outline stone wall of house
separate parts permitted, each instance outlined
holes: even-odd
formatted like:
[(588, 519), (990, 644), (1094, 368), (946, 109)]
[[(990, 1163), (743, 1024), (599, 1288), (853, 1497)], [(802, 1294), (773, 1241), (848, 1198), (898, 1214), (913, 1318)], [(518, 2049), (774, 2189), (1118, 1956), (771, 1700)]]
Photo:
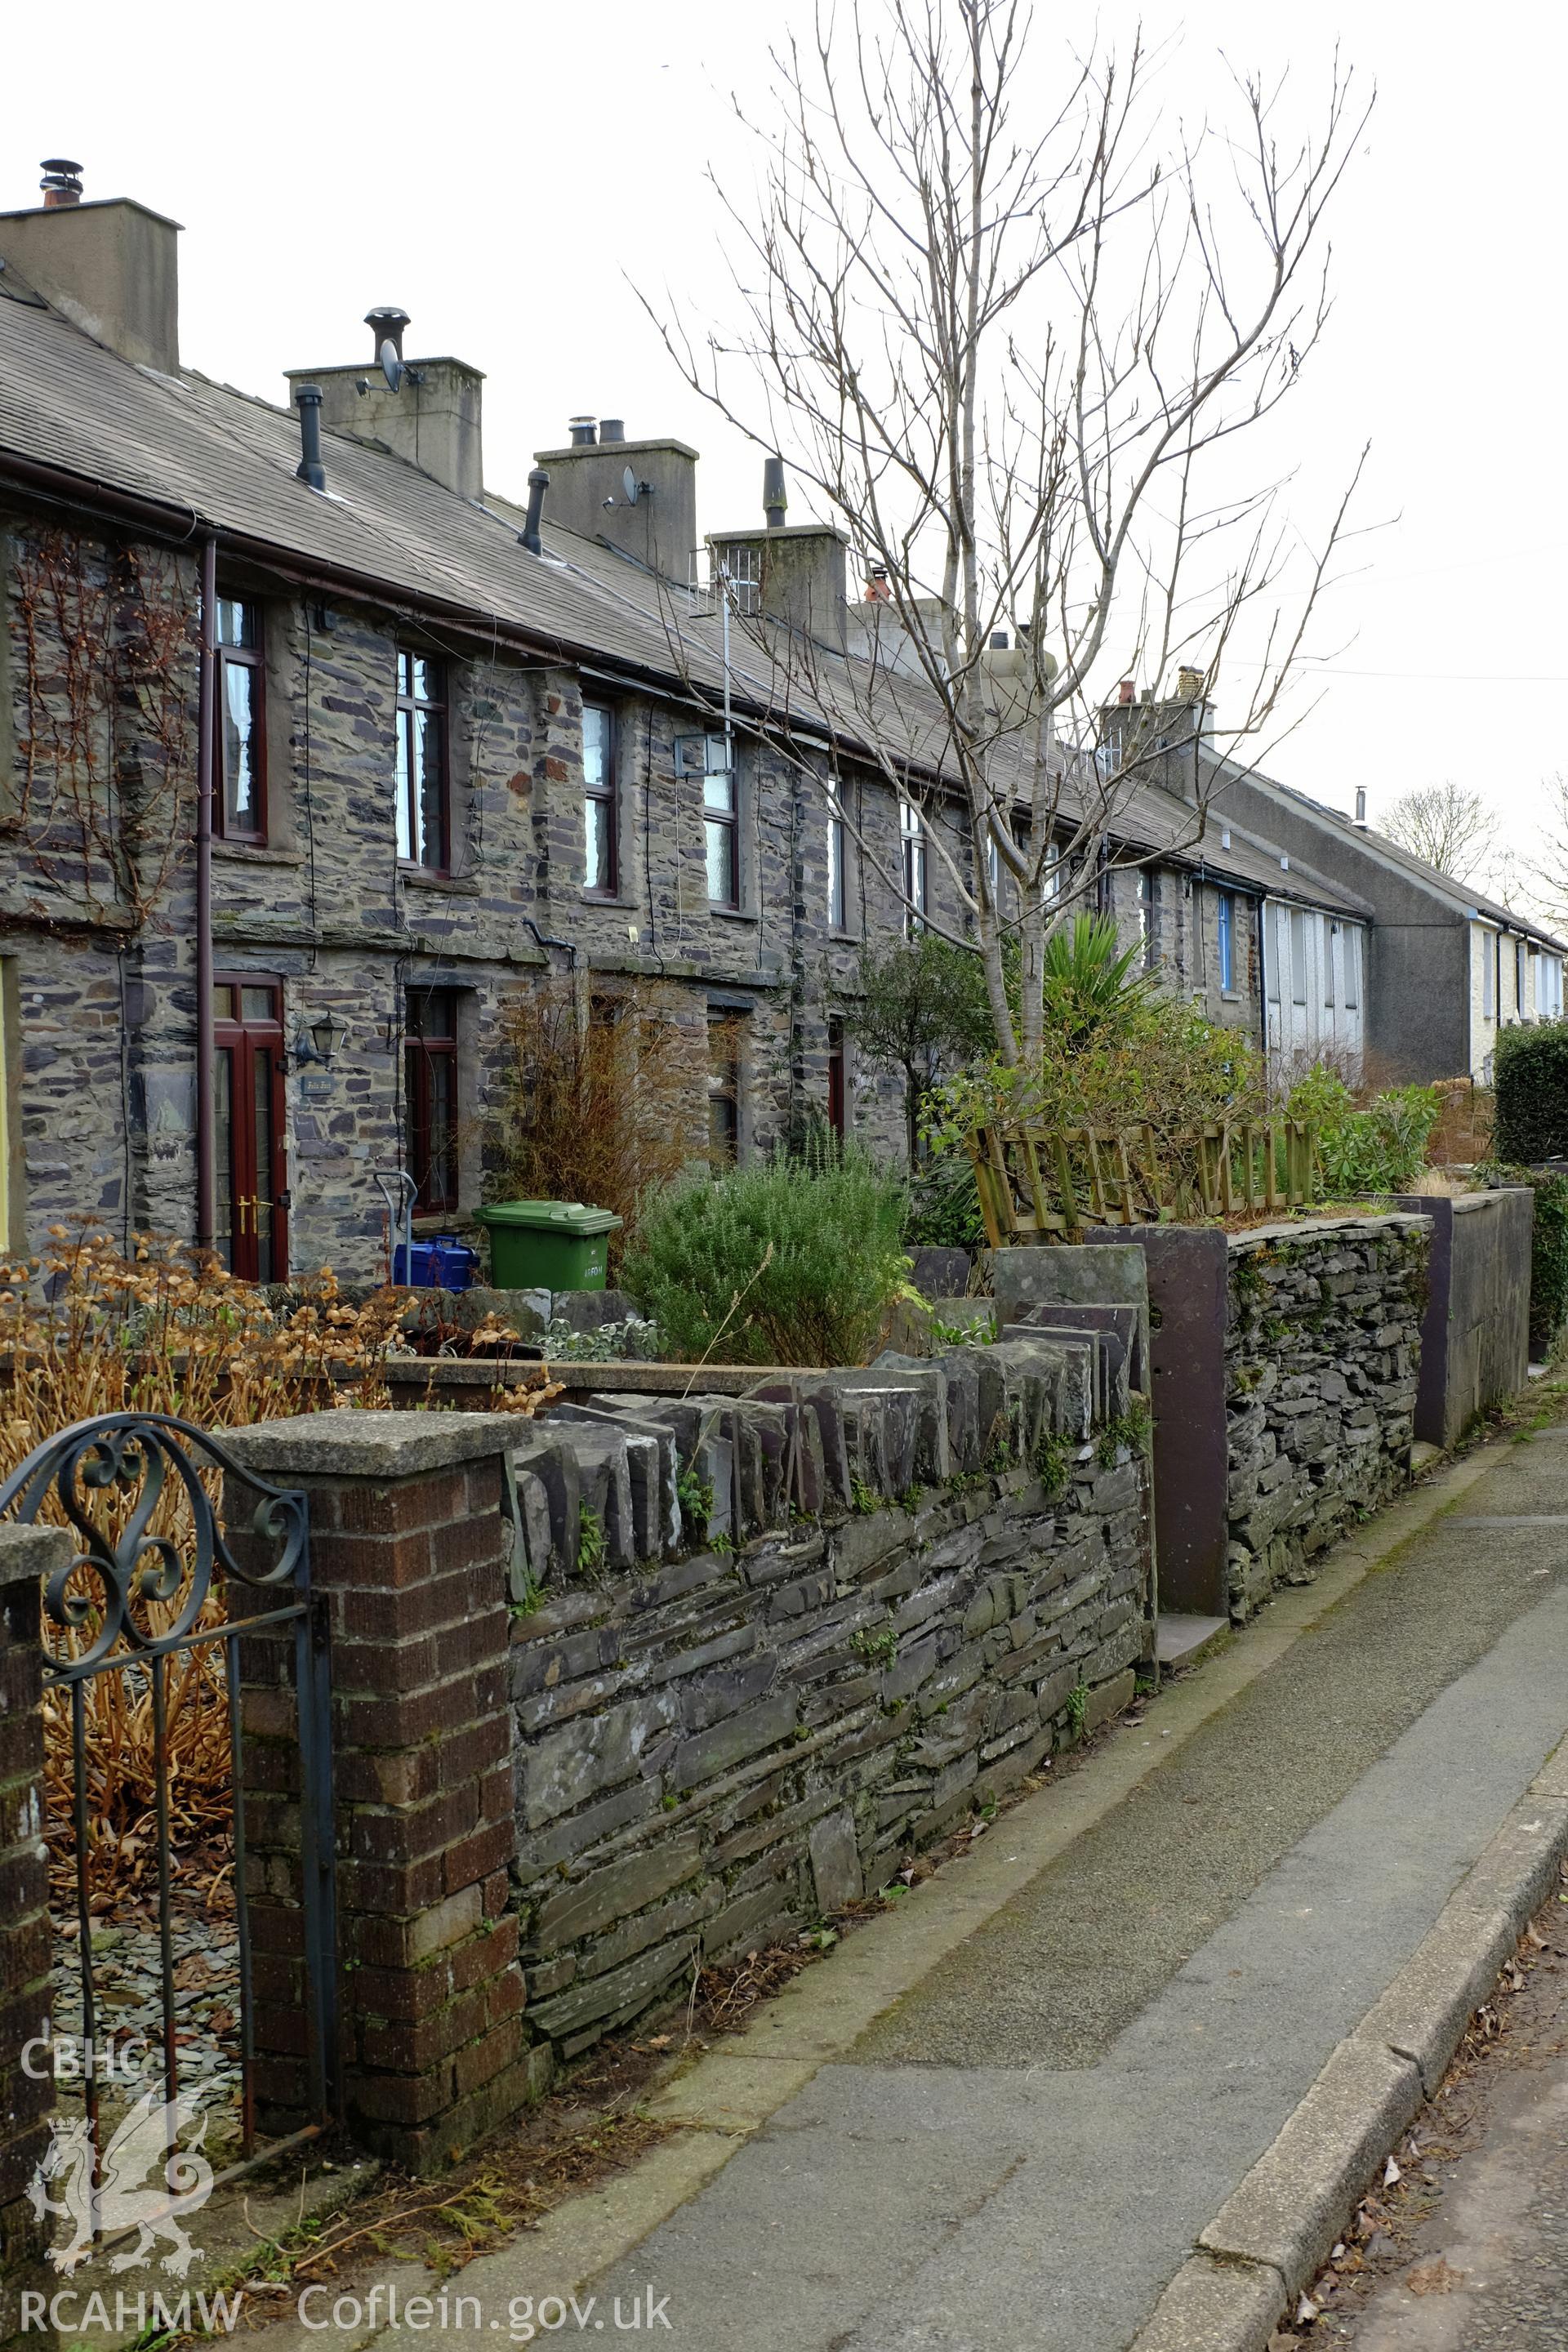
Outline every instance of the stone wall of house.
[[(605, 1003), (640, 986), (687, 1035), (692, 1150), (707, 1149), (710, 1018), (731, 1022), (740, 1048), (742, 1150), (763, 1150), (826, 1110), (828, 1023), (855, 985), (861, 940), (899, 937), (897, 804), (879, 779), (846, 774), (845, 805), (879, 855), (847, 854), (845, 928), (827, 926), (827, 813), (818, 782), (755, 742), (742, 741), (742, 908), (727, 912), (708, 904), (700, 776), (678, 776), (674, 740), (697, 724), (689, 709), (594, 685), (615, 703), (621, 877), (613, 900), (583, 891), (582, 680), (572, 667), (526, 660), (363, 603), (303, 601), (264, 574), (220, 572), (220, 592), (248, 596), (261, 609), (267, 674), (268, 842), (214, 845), (214, 940), (218, 975), (270, 976), (283, 984), (290, 1270), (331, 1263), (351, 1278), (380, 1272), (384, 1205), (374, 1174), (401, 1160), (406, 1009), (411, 992), (447, 988), (458, 995), (463, 1213), (481, 1198), (486, 1116), (500, 1087), (505, 1007), (549, 974)], [(24, 1149), (20, 1221), (34, 1249), (55, 1223), (86, 1213), (118, 1228), (191, 1234), (195, 1218), (195, 807), (196, 687), (195, 557), (58, 531), (16, 508), (0, 523), (0, 951), (17, 1036), (9, 1073)], [(451, 873), (437, 876), (398, 863), (395, 853), (395, 653), (405, 645), (447, 664), (452, 785)], [(107, 643), (135, 653), (141, 596), (162, 606), (167, 676), (121, 695), (80, 685)], [(903, 1134), (899, 1086), (852, 1064), (853, 1124), (873, 1148), (897, 1151)], [(295, 1043), (328, 1011), (344, 1028), (332, 1067), (297, 1064)], [(112, 796), (130, 818), (130, 859), (110, 856), (107, 814)], [(957, 919), (941, 858), (929, 859), (931, 911)]]
[(1245, 1619), (1277, 1583), (1309, 1580), (1314, 1559), (1356, 1516), (1385, 1500), (1408, 1477), (1431, 1229), (1424, 1217), (1397, 1215), (1258, 1227), (1230, 1238), (1226, 1377), (1228, 1436), (1228, 1585), (1232, 1616)]
[(517, 1807), (516, 1882), (531, 2034), (567, 2057), (689, 1982), (694, 1965), (801, 1928), (892, 1877), (902, 1857), (1007, 1788), (1132, 1696), (1136, 1664), (1152, 1653), (1152, 1570), (1145, 1463), (1117, 1394), (1111, 1417), (1094, 1411), (1097, 1342), (1062, 1339), (968, 1349), (931, 1361), (894, 1359), (860, 1374), (805, 1374), (748, 1399), (605, 1398), (538, 1425), (516, 1454), (519, 1536), (510, 1668)]

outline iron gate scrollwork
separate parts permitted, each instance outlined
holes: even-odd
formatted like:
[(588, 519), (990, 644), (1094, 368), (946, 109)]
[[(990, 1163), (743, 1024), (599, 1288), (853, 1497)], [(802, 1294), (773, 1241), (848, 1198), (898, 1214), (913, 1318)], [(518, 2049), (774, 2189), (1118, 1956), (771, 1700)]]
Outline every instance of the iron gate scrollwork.
[[(83, 2093), (97, 2179), (100, 2149), (98, 2020), (94, 1987), (87, 1692), (94, 1679), (120, 1674), (151, 1701), (164, 2095), (172, 2116), (181, 2092), (174, 1978), (168, 1702), (170, 1663), (205, 1645), (222, 1644), (233, 1805), (233, 1872), (240, 1997), (241, 2158), (232, 2173), (321, 2131), (337, 2115), (335, 2005), (336, 1981), (329, 1656), (323, 1605), (310, 1590), (308, 1496), (257, 1478), (207, 1430), (166, 1414), (116, 1412), (72, 1425), (39, 1444), (0, 1488), (0, 1519), (61, 1518), (77, 1538), (74, 1558), (45, 1580), (45, 1686), (68, 1708), (73, 1857), (85, 2064)], [(310, 2030), (310, 2102), (316, 2119), (285, 2140), (257, 2147), (252, 1952), (246, 1852), (239, 1643), (247, 1636), (294, 1625), (295, 1686), (301, 1771), (301, 1920)], [(205, 1483), (216, 1472), (258, 1495), (246, 1532), (272, 1555), (265, 1564), (240, 1566)], [(225, 1607), (222, 1622), (204, 1622), (220, 1572)], [(263, 1605), (240, 1614), (235, 1597), (247, 1587)], [(149, 1614), (149, 1602), (173, 1612), (160, 1626)]]

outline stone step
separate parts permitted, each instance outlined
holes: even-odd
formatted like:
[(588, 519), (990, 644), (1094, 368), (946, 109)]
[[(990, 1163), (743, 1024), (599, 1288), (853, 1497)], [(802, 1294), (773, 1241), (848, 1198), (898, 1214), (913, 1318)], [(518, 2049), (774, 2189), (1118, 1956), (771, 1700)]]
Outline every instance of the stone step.
[(1195, 1613), (1162, 1612), (1157, 1627), (1156, 1657), (1161, 1666), (1169, 1667), (1194, 1663), (1197, 1656), (1229, 1630), (1229, 1619)]

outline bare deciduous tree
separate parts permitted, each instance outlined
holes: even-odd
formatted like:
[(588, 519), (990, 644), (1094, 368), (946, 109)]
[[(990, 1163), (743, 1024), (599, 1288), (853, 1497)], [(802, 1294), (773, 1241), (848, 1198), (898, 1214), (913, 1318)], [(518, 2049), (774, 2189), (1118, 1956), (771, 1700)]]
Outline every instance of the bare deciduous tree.
[[(1026, 8), (1017, 0), (871, 0), (816, 20), (812, 40), (774, 55), (779, 116), (755, 130), (767, 158), (760, 216), (733, 203), (744, 328), (699, 345), (668, 321), (659, 328), (689, 382), (764, 452), (783, 451), (825, 515), (843, 527), (880, 601), (850, 610), (849, 661), (829, 614), (790, 628), (745, 625), (779, 686), (774, 707), (827, 727), (831, 780), (839, 748), (872, 761), (928, 820), (925, 838), (979, 944), (998, 1049), (1011, 1060), (1039, 1045), (1045, 935), (1070, 904), (1097, 889), (1110, 835), (1140, 784), (1185, 749), (1194, 785), (1175, 847), (1201, 838), (1206, 790), (1194, 749), (1233, 754), (1272, 719), (1344, 525), (1352, 482), (1312, 552), (1285, 519), (1266, 431), (1328, 320), (1323, 219), (1366, 116), (1337, 59), (1316, 131), (1281, 135), (1282, 94), (1255, 79), (1219, 77), (1232, 124), (1169, 135), (1145, 47), (1083, 60), (1042, 112)], [(1096, 738), (1107, 680), (1140, 676), (1164, 697), (1180, 667), (1184, 712), (1173, 736), (1167, 706), (1141, 702), (1112, 758)], [(900, 864), (841, 809), (863, 855), (908, 901)], [(1010, 1001), (1005, 946), (1011, 932), (1022, 951), (1018, 1019)], [(1226, 726), (1215, 730), (1215, 685), (1228, 654)]]
[(1542, 781), (1546, 807), (1536, 838), (1536, 853), (1526, 867), (1526, 890), (1548, 921), (1562, 928), (1568, 928), (1568, 776), (1559, 770)]
[(1458, 882), (1478, 881), (1494, 856), (1497, 844), (1498, 814), (1479, 792), (1465, 789), (1452, 779), (1434, 785), (1408, 790), (1392, 803), (1379, 828), (1391, 840)]

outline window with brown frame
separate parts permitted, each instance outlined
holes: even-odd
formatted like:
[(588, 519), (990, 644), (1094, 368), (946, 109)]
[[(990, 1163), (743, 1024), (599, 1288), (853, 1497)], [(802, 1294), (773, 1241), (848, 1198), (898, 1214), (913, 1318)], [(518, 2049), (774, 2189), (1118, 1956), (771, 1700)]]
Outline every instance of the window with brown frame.
[(592, 895), (616, 897), (619, 887), (617, 802), (615, 767), (616, 732), (614, 710), (605, 705), (584, 703), (582, 714), (584, 847), (584, 888)]
[(247, 600), (220, 596), (216, 603), (216, 786), (214, 796), (215, 828), (225, 840), (260, 845), (268, 837), (265, 725), (265, 677), (262, 618), (258, 605)]
[(396, 806), (397, 854), (400, 861), (440, 872), (449, 869), (449, 808), (446, 680), (442, 665), (416, 653), (401, 649), (397, 655), (396, 734)]
[(437, 1215), (453, 1213), (458, 1205), (458, 1118), (457, 991), (437, 989), (408, 992), (405, 1024), (406, 1166), (417, 1187), (416, 1213)]
[(709, 1068), (710, 1160), (716, 1170), (735, 1165), (739, 1160), (742, 1079), (740, 1027), (735, 1016), (720, 1013), (709, 1015)]

